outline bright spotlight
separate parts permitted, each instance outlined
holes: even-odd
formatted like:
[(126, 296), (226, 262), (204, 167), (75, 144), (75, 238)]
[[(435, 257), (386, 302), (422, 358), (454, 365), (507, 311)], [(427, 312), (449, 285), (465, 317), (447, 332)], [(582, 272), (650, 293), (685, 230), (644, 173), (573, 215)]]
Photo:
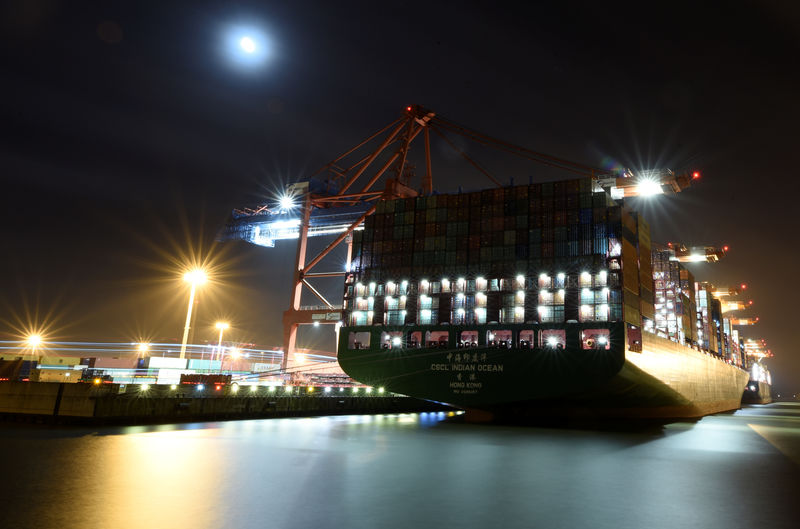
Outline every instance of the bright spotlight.
[(392, 338), (392, 344), (396, 346), (400, 345), (402, 342), (401, 338), (397, 336), (396, 336)]
[(650, 196), (663, 193), (662, 186), (656, 181), (647, 179), (643, 179), (639, 181), (637, 188), (638, 194), (641, 196)]
[(558, 344), (558, 340), (555, 336), (551, 336), (547, 338), (547, 342), (548, 346), (552, 347), (556, 347)]
[(26, 338), (26, 342), (31, 348), (35, 348), (41, 345), (41, 344), (43, 340), (40, 334), (31, 334)]
[(290, 195), (282, 195), (279, 200), (280, 209), (288, 211), (295, 207), (295, 203), (293, 197)]
[(199, 285), (204, 284), (207, 280), (207, 274), (201, 269), (193, 269), (193, 270), (186, 272), (183, 277), (184, 281), (191, 283), (193, 285)]

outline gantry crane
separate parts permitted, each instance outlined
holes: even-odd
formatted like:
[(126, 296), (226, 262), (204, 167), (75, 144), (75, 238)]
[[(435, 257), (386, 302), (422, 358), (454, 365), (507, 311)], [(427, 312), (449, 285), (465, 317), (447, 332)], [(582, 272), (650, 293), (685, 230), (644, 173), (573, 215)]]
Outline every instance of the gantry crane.
[(696, 246), (688, 247), (682, 243), (671, 242), (666, 245), (673, 250), (674, 256), (674, 260), (681, 262), (686, 262), (690, 263), (701, 262), (716, 263), (726, 256), (729, 246), (716, 247), (710, 246)]

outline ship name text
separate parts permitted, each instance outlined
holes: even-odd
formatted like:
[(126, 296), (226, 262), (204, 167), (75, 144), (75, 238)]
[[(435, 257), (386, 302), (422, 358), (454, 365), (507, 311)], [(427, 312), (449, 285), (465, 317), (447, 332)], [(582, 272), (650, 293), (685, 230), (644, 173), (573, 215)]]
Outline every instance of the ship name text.
[(478, 364), (434, 363), (430, 365), (430, 370), (435, 371), (455, 371), (502, 372), (504, 371), (504, 364)]

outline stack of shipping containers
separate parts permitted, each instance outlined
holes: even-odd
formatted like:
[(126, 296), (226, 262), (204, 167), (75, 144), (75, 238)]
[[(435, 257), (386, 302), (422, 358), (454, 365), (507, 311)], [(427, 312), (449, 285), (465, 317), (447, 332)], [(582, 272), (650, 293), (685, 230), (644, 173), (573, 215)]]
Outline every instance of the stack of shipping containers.
[(676, 305), (677, 310), (681, 315), (684, 332), (686, 340), (693, 344), (698, 344), (697, 324), (696, 326), (697, 311), (695, 293), (695, 280), (694, 276), (689, 270), (681, 265), (679, 270), (680, 284), (680, 305)]
[(635, 348), (630, 331), (641, 328), (680, 343), (693, 344), (738, 364), (742, 361), (730, 321), (722, 316), (720, 302), (711, 295), (713, 287), (706, 283), (695, 283), (692, 273), (677, 261), (671, 248), (652, 248), (649, 224), (638, 214), (620, 205), (589, 178), (507, 187), (474, 192), (379, 201), (375, 214), (366, 218), (363, 230), (354, 231), (351, 270), (346, 279), (343, 305), (345, 325), (418, 325), (506, 323), (541, 323), (626, 321), (629, 325), (629, 346)]
[(695, 291), (697, 310), (697, 328), (698, 342), (704, 350), (708, 351), (714, 354), (720, 354), (718, 335), (718, 328), (719, 324), (713, 320), (712, 316), (715, 302), (718, 307), (720, 302), (714, 298), (712, 294), (714, 286), (707, 282), (697, 282), (695, 285)]
[(652, 262), (655, 287), (655, 329), (656, 333), (671, 340), (683, 343), (696, 343), (698, 334), (696, 321), (697, 313), (695, 298), (695, 284), (693, 275), (674, 258), (674, 252), (670, 249), (654, 249), (652, 253)]
[(746, 362), (743, 343), (738, 332), (733, 326), (730, 318), (723, 316), (721, 301), (713, 296), (714, 286), (707, 282), (696, 282), (695, 288), (697, 303), (697, 318), (698, 340), (702, 347), (713, 354), (717, 355), (734, 364), (744, 366)]
[(354, 232), (351, 272), (345, 285), (344, 306), (346, 325), (455, 324), (506, 322), (624, 321), (639, 327), (655, 314), (648, 224), (613, 201), (606, 192), (594, 188), (593, 180), (586, 178), (447, 195), (438, 195), (378, 202), (376, 213), (366, 219), (363, 230)]

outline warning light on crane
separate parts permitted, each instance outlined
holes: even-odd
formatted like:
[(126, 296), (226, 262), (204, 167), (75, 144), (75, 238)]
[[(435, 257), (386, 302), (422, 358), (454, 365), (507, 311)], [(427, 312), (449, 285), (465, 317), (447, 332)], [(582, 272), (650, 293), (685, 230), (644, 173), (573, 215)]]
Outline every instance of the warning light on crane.
[(692, 173), (692, 179), (699, 179), (701, 175), (699, 171), (696, 171)]
[(406, 109), (407, 112), (409, 112), (413, 109), (412, 108), (411, 106), (407, 106)]
[(729, 246), (725, 245), (724, 247), (723, 245), (723, 250), (726, 252), (728, 252), (729, 248)]
[(747, 289), (747, 285), (745, 284), (741, 284), (740, 286), (742, 290), (746, 290)]

